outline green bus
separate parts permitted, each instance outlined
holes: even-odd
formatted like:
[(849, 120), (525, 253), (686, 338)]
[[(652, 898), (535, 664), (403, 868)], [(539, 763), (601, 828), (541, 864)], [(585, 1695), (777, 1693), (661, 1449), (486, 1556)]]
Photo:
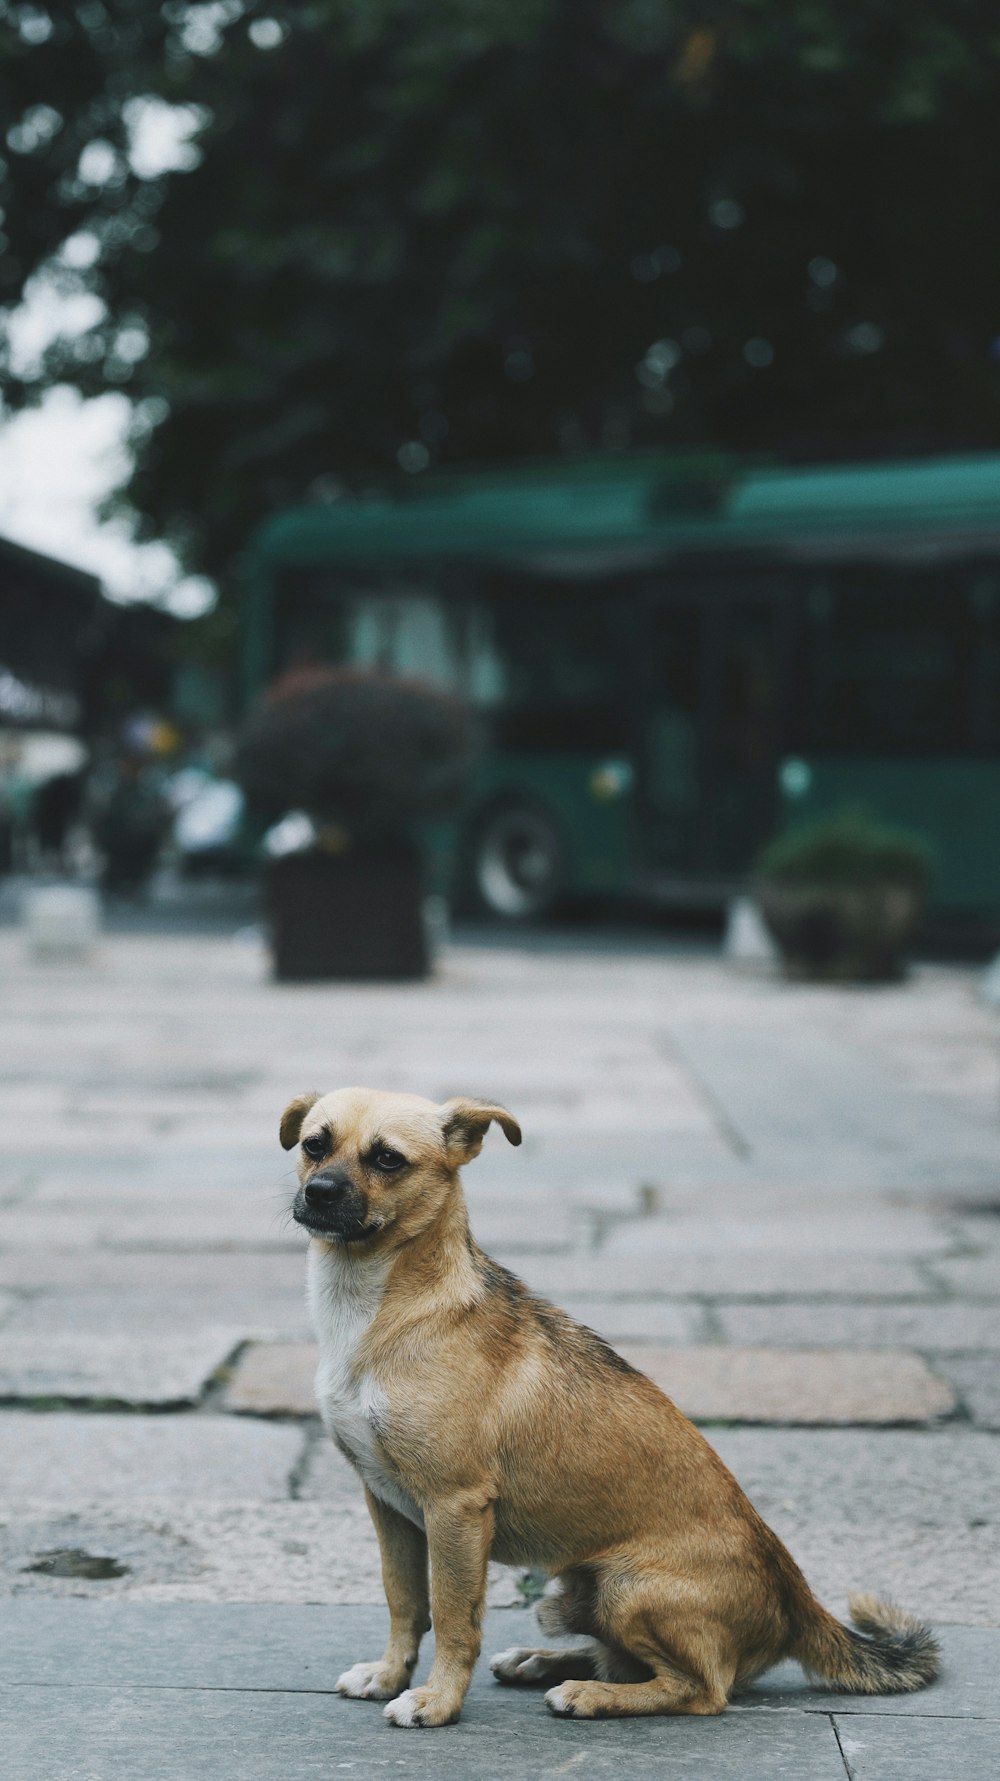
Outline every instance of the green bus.
[(453, 879), (486, 910), (510, 918), (538, 915), (568, 895), (639, 897), (684, 906), (722, 907), (774, 830), (854, 803), (924, 833), (936, 852), (936, 908), (989, 919), (1000, 911), (1000, 454), (804, 468), (743, 463), (707, 454), (532, 463), (511, 470), (413, 477), (395, 494), (280, 511), (261, 527), (248, 551), (244, 663), (248, 701), (279, 673), (305, 661), (381, 665), (462, 690), (481, 711), (488, 743), (457, 831)]

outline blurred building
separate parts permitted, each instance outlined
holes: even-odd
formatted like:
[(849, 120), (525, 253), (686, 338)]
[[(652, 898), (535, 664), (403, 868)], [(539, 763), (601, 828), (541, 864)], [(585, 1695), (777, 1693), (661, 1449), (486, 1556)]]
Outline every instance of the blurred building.
[(124, 723), (138, 710), (170, 715), (177, 676), (176, 654), (177, 620), (147, 607), (120, 608), (103, 597), (99, 578), (6, 539), (0, 539), (0, 870), (58, 856), (67, 826), (81, 807), (82, 780), (96, 742), (118, 745)]
[(93, 648), (101, 596), (98, 578), (0, 538), (0, 728), (20, 733), (38, 729), (78, 735), (84, 728), (86, 709), (86, 680), (84, 666)]
[(138, 707), (170, 710), (176, 671), (176, 619), (146, 606), (121, 607), (104, 598), (98, 577), (4, 539), (0, 539), (0, 729), (19, 735), (43, 731), (88, 739), (107, 731)]

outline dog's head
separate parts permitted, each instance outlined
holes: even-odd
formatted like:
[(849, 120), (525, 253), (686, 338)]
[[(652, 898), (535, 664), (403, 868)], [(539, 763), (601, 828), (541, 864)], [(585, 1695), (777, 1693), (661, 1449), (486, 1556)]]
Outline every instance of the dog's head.
[(311, 1234), (332, 1243), (382, 1250), (396, 1248), (430, 1226), (457, 1191), (457, 1170), (478, 1153), (491, 1122), (496, 1121), (514, 1146), (521, 1143), (520, 1127), (503, 1107), (483, 1101), (459, 1098), (439, 1105), (420, 1097), (352, 1088), (323, 1095), (301, 1094), (286, 1107), (280, 1123), (280, 1140), (286, 1151), (299, 1144), (299, 1188), (292, 1207), (294, 1219)]

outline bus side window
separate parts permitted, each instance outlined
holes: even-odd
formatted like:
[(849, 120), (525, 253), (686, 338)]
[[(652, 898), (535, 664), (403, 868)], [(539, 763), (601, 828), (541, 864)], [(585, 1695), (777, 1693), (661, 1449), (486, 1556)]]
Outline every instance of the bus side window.
[(942, 755), (969, 747), (969, 609), (960, 586), (937, 573), (888, 571), (846, 573), (839, 585), (827, 583), (808, 599), (807, 692), (805, 703), (806, 746), (818, 752)]
[(497, 645), (495, 620), (493, 610), (483, 602), (475, 601), (465, 609), (466, 626), (465, 637), (466, 680), (465, 692), (473, 705), (481, 709), (490, 709), (503, 703), (509, 694), (509, 680), (504, 659)]
[(417, 678), (438, 687), (454, 688), (461, 683), (462, 665), (457, 658), (456, 640), (440, 600), (417, 589), (403, 587), (355, 596), (350, 604), (347, 656), (352, 665), (375, 668)]

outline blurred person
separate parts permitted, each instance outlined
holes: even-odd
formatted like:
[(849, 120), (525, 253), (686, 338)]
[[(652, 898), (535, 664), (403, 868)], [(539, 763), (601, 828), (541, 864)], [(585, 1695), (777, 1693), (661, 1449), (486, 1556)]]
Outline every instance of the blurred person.
[(19, 740), (7, 755), (0, 794), (0, 847), (6, 860), (6, 868), (17, 873), (31, 870), (33, 852), (32, 839), (34, 812), (34, 787), (24, 768), (24, 756), (22, 744)]
[(81, 813), (83, 794), (83, 778), (81, 773), (57, 773), (42, 783), (36, 793), (33, 810), (34, 829), (41, 863), (61, 870), (65, 869), (67, 861), (67, 845), (71, 828)]
[(13, 812), (11, 806), (10, 785), (17, 757), (16, 749), (5, 736), (0, 735), (0, 875), (12, 871), (14, 852), (14, 829)]
[(105, 858), (100, 883), (106, 895), (141, 898), (156, 864), (170, 817), (159, 774), (139, 755), (127, 749), (122, 751), (97, 789), (92, 823), (94, 838)]

